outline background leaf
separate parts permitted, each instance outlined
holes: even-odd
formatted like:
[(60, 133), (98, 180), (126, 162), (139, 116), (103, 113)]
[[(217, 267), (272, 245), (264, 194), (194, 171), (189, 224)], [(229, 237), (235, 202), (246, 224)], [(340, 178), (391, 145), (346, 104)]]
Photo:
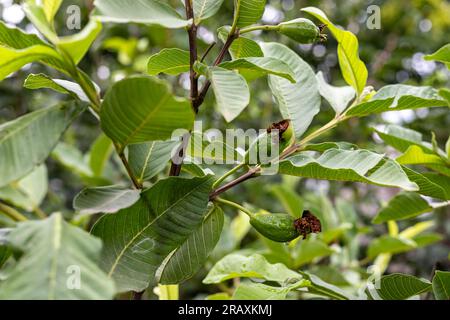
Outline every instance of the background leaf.
[(386, 207), (383, 208), (373, 220), (374, 223), (379, 223), (386, 222), (390, 220), (400, 220), (409, 219), (433, 210), (426, 200), (416, 193), (409, 192), (407, 193), (402, 193), (390, 200)]
[[(93, 299), (111, 299), (114, 294), (114, 283), (102, 272), (98, 266), (101, 249), (101, 241), (91, 236), (80, 229), (64, 222), (61, 214), (54, 214), (48, 219), (41, 221), (32, 221), (21, 223), (16, 229), (12, 230), (8, 238), (10, 245), (23, 253), (12, 272), (5, 281), (0, 284), (0, 299), (60, 300)], [(75, 290), (70, 288), (71, 280), (75, 270), (79, 270), (81, 288)]]
[(63, 133), (78, 114), (84, 110), (84, 106), (77, 103), (70, 103), (39, 110), (26, 115), (10, 122), (0, 125), (0, 186), (4, 186), (12, 182), (21, 178), (32, 171), (35, 167), (43, 163), (57, 143)]
[(132, 23), (155, 24), (168, 28), (181, 28), (186, 27), (189, 23), (189, 21), (183, 19), (178, 15), (176, 11), (167, 4), (159, 1), (151, 0), (142, 0), (138, 1), (134, 0), (95, 0), (94, 4), (96, 8), (93, 15), (94, 17), (98, 17), (101, 21), (107, 22), (124, 23)]
[(175, 130), (180, 129), (190, 130), (193, 124), (194, 118), (194, 113), (188, 100), (174, 97), (166, 83), (155, 78), (141, 77), (136, 77), (123, 80), (113, 85), (104, 98), (100, 115), (103, 130), (114, 142), (119, 143), (122, 148), (130, 144), (139, 143), (148, 141), (165, 140), (169, 139)]

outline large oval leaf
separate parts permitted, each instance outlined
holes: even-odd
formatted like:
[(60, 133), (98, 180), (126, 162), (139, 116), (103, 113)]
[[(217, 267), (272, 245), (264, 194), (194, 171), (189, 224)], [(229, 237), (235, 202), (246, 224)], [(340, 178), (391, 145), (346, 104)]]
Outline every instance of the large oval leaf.
[(176, 248), (162, 264), (158, 271), (158, 275), (159, 283), (166, 284), (178, 284), (192, 277), (204, 264), (216, 245), (220, 237), (222, 231), (224, 220), (223, 211), (218, 207), (213, 206), (207, 214), (204, 221), (193, 231), (187, 239)]
[(313, 69), (293, 51), (284, 45), (276, 43), (261, 43), (261, 47), (266, 57), (271, 57), (283, 61), (291, 67), (295, 75), (294, 79), (297, 83), (292, 83), (289, 81), (276, 76), (270, 76), (269, 81), (270, 87), (275, 98), (280, 108), (282, 116), (286, 119), (291, 119), (297, 138), (301, 137), (310, 125), (313, 119), (320, 112), (321, 99), (316, 78)]
[(14, 269), (0, 286), (0, 299), (56, 300), (112, 299), (115, 291), (114, 284), (98, 266), (102, 245), (100, 240), (91, 236), (79, 228), (72, 226), (64, 221), (61, 214), (55, 214), (48, 219), (41, 221), (30, 221), (19, 224), (17, 228), (12, 230), (8, 238), (10, 245), (23, 253), (20, 257)]
[(93, 15), (101, 20), (106, 22), (127, 23), (134, 23), (155, 24), (170, 28), (182, 28), (188, 26), (189, 21), (182, 19), (175, 10), (165, 3), (155, 0), (96, 0), (93, 4), (97, 7)]
[(0, 126), (0, 187), (8, 184), (28, 174), (45, 160), (56, 145), (61, 136), (77, 115), (84, 110), (84, 104), (74, 103), (69, 103), (36, 111)]
[(248, 85), (245, 79), (239, 74), (233, 71), (218, 67), (213, 67), (209, 69), (208, 75), (212, 85), (216, 99), (218, 109), (228, 123), (230, 122), (240, 115), (243, 110), (247, 107), (250, 101), (250, 94)]
[(116, 282), (120, 292), (133, 290), (139, 292), (147, 288), (150, 282), (155, 276), (156, 271), (170, 253), (176, 249), (189, 238), (202, 222), (206, 213), (209, 196), (213, 181), (211, 175), (206, 177), (189, 179), (171, 178), (159, 182), (150, 189), (142, 194), (141, 198), (136, 204), (113, 215), (107, 215), (101, 218), (94, 226), (92, 233), (102, 239), (104, 243), (104, 248), (102, 256), (102, 267)]
[(431, 283), (426, 280), (417, 278), (413, 276), (402, 274), (390, 274), (392, 275), (383, 276), (380, 281), (379, 287), (376, 291), (377, 295), (371, 292), (370, 291), (371, 295), (376, 295), (372, 298), (380, 298), (384, 300), (404, 300), (409, 298), (431, 290)]
[(346, 181), (355, 181), (390, 187), (399, 187), (409, 191), (416, 191), (418, 188), (416, 184), (410, 181), (400, 165), (394, 161), (389, 159), (384, 159), (383, 156), (366, 150), (350, 150), (330, 149), (317, 158), (302, 153), (292, 157), (280, 163), (279, 172), (285, 174), (316, 179)]
[(179, 98), (173, 96), (168, 85), (164, 82), (156, 78), (142, 77), (136, 77), (123, 80), (113, 85), (104, 98), (100, 115), (103, 129), (106, 134), (123, 148), (130, 144), (145, 142), (149, 141), (166, 140), (170, 139), (174, 131), (178, 129), (183, 129), (190, 130), (193, 124), (194, 118), (194, 113), (188, 100)]
[(437, 90), (431, 87), (418, 87), (399, 84), (397, 85), (389, 85), (382, 88), (367, 102), (358, 105), (350, 109), (347, 114), (350, 116), (362, 117), (372, 114), (377, 114), (389, 111), (396, 111), (410, 109), (415, 109), (427, 107), (440, 107), (447, 106), (447, 102), (440, 97)]

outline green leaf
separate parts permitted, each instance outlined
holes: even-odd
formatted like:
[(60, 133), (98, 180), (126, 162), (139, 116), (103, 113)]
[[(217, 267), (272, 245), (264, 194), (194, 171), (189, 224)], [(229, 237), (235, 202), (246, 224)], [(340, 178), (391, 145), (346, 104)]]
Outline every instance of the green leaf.
[[(195, 22), (197, 25), (202, 21), (207, 19), (215, 15), (223, 4), (223, 0), (193, 0), (193, 6), (194, 12)], [(181, 1), (184, 3), (184, 0)]]
[(12, 254), (12, 250), (9, 247), (0, 245), (0, 269), (4, 265), (11, 255)]
[(439, 91), (439, 95), (446, 100), (449, 107), (450, 107), (450, 90), (446, 88), (441, 88)]
[(11, 185), (0, 188), (0, 199), (1, 199), (27, 211), (31, 212), (40, 206), (46, 195), (48, 190), (48, 184), (47, 169), (45, 165), (42, 165), (38, 167), (26, 177)]
[[(399, 163), (403, 165), (419, 165), (417, 164), (426, 165), (433, 165), (433, 167), (437, 167), (441, 166), (445, 167), (447, 164), (442, 158), (435, 154), (430, 154), (425, 152), (420, 146), (412, 145), (407, 149), (403, 155), (400, 156), (395, 160)], [(442, 170), (446, 170), (443, 167)]]
[(272, 187), (271, 191), (283, 205), (283, 206), (288, 213), (294, 217), (298, 218), (302, 218), (303, 210), (304, 206), (302, 198), (295, 192), (292, 189), (282, 185), (278, 185), (273, 187)]
[(389, 85), (382, 88), (367, 102), (358, 105), (350, 109), (347, 114), (350, 116), (361, 117), (373, 114), (377, 114), (389, 111), (396, 111), (410, 109), (417, 109), (427, 107), (440, 107), (448, 105), (438, 94), (437, 90), (431, 87), (419, 87), (399, 84), (397, 85)]
[(64, 0), (43, 0), (42, 3), (47, 20), (51, 23), (53, 22), (55, 16), (61, 5), (63, 1)]
[(208, 72), (208, 78), (210, 79), (215, 96), (218, 110), (223, 116), (227, 122), (231, 122), (242, 113), (242, 111), (250, 104), (250, 94), (248, 85), (245, 79), (239, 74), (233, 71), (232, 71), (218, 67), (211, 67)]
[(218, 66), (230, 70), (236, 70), (243, 74), (247, 80), (251, 80), (267, 75), (273, 75), (281, 77), (286, 79), (295, 84), (294, 76), (295, 77), (294, 73), (288, 65), (282, 61), (274, 58), (266, 57), (251, 57), (247, 58), (243, 58), (227, 62), (222, 63)]
[(39, 110), (26, 115), (4, 124), (0, 125), (0, 187), (19, 179), (31, 172), (37, 166), (43, 163), (57, 143), (61, 136), (74, 119), (77, 116), (84, 110), (84, 106), (77, 103), (70, 103)]
[[(1, 58), (0, 66), (4, 64), (6, 69), (4, 70), (0, 67), (0, 80), (1, 80), (10, 73), (18, 70), (25, 64), (31, 62), (40, 61), (64, 73), (67, 73), (65, 64), (62, 60), (61, 56), (51, 47), (34, 34), (28, 34), (21, 30), (21, 29), (8, 27), (5, 23), (0, 21), (0, 44), (6, 54), (5, 59)], [(35, 46), (39, 53), (37, 56), (35, 51), (33, 53)], [(26, 56), (27, 53), (31, 54), (30, 56)], [(20, 60), (14, 61), (17, 57)], [(44, 56), (40, 54), (44, 52)]]
[(310, 66), (304, 61), (293, 51), (284, 45), (276, 43), (260, 43), (265, 57), (271, 57), (283, 61), (291, 67), (295, 74), (296, 83), (294, 84), (285, 79), (274, 76), (269, 76), (269, 84), (273, 94), (279, 106), (283, 118), (291, 120), (296, 134), (297, 138), (301, 137), (308, 128), (314, 118), (320, 111), (321, 100), (317, 82), (314, 72)]
[(0, 46), (0, 80), (2, 80), (12, 73), (20, 69), (25, 65), (33, 62), (47, 58), (54, 58), (59, 59), (58, 53), (53, 49), (47, 46), (41, 45), (37, 45), (24, 49), (18, 50), (7, 47)]
[(131, 169), (138, 181), (142, 183), (151, 179), (164, 170), (172, 155), (172, 151), (179, 145), (179, 141), (166, 141), (164, 142), (156, 141), (131, 145), (128, 148), (128, 158)]
[(345, 81), (356, 90), (359, 97), (366, 86), (368, 75), (368, 71), (363, 61), (360, 60), (358, 51), (359, 46), (357, 37), (353, 33), (341, 29), (337, 27), (329, 20), (324, 12), (317, 8), (313, 7), (306, 8), (303, 8), (302, 11), (309, 13), (326, 25), (338, 42), (338, 56), (342, 74)]
[(52, 152), (51, 154), (53, 158), (66, 168), (71, 171), (83, 177), (91, 177), (93, 174), (84, 157), (80, 150), (79, 151), (76, 147), (63, 142), (60, 142)]
[(152, 0), (142, 0), (138, 1), (134, 0), (95, 0), (94, 5), (97, 7), (92, 16), (99, 18), (102, 22), (129, 23), (134, 23), (153, 24), (160, 25), (167, 28), (183, 28), (189, 25), (190, 21), (185, 20), (180, 17), (176, 11), (167, 4), (160, 1)]
[(372, 259), (380, 254), (387, 253), (392, 254), (396, 254), (409, 251), (417, 248), (417, 244), (413, 240), (401, 237), (394, 237), (387, 235), (381, 237), (374, 240), (370, 245), (368, 249), (368, 258)]
[(151, 75), (157, 75), (161, 73), (165, 73), (171, 75), (177, 75), (186, 72), (190, 71), (190, 55), (189, 51), (182, 50), (177, 48), (167, 48), (162, 50), (158, 53), (153, 55), (149, 58), (148, 65), (148, 73)]
[(432, 282), (432, 286), (434, 295), (437, 300), (450, 300), (450, 272), (446, 272), (437, 270), (436, 272)]
[(208, 139), (209, 137), (201, 132), (194, 131), (191, 135), (186, 151), (186, 155), (191, 158), (192, 161), (207, 164), (233, 164), (242, 162), (244, 160), (242, 155), (232, 147), (219, 139)]
[(122, 209), (129, 208), (139, 200), (140, 196), (140, 191), (117, 186), (103, 186), (105, 187), (87, 188), (82, 191), (74, 198), (73, 205), (74, 209), (82, 215), (89, 215), (99, 213), (115, 213)]
[(158, 282), (162, 284), (178, 284), (192, 277), (204, 264), (219, 240), (222, 231), (224, 220), (223, 211), (218, 207), (212, 206), (206, 216), (204, 221), (192, 232), (186, 240), (182, 243), (171, 253), (158, 270)]
[(392, 220), (404, 220), (412, 218), (431, 211), (434, 209), (419, 195), (416, 193), (408, 192), (406, 193), (402, 193), (393, 198), (378, 214), (373, 220), (373, 223), (381, 223), (386, 222)]
[(58, 42), (58, 37), (55, 31), (53, 24), (48, 21), (47, 17), (47, 13), (41, 2), (37, 0), (27, 0), (23, 3), (22, 7), (27, 17), (41, 34), (45, 36), (50, 42), (54, 44)]
[[(30, 74), (25, 81), (24, 86), (25, 88), (34, 90), (37, 89), (48, 88), (60, 93), (67, 94), (75, 98), (85, 102), (90, 102), (89, 98), (88, 98), (83, 90), (79, 84), (70, 81), (59, 79), (52, 79), (44, 74)], [(97, 91), (99, 92), (101, 88), (96, 87)]]
[(168, 85), (164, 82), (156, 78), (140, 77), (134, 77), (117, 82), (107, 93), (102, 104), (101, 114), (100, 112), (102, 127), (105, 133), (122, 148), (130, 144), (152, 141), (163, 140), (168, 140), (176, 129), (181, 129), (190, 130), (193, 125), (194, 117), (194, 113), (188, 100), (179, 98), (173, 96)]
[(328, 246), (325, 242), (319, 239), (309, 238), (305, 240), (299, 241), (296, 247), (293, 255), (295, 268), (298, 268), (308, 263), (312, 262), (316, 259), (323, 258), (329, 256), (336, 252)]
[[(390, 274), (392, 275), (383, 276), (380, 281), (380, 288), (375, 290), (381, 299), (386, 300), (404, 300), (431, 290), (431, 283), (424, 279), (420, 279), (413, 276), (402, 274)], [(374, 293), (368, 292), (372, 295)]]
[(60, 37), (57, 44), (59, 48), (65, 51), (72, 59), (76, 65), (79, 63), (88, 51), (92, 44), (100, 33), (102, 29), (102, 25), (99, 21), (95, 20), (91, 20), (82, 31), (76, 34), (69, 36), (64, 37)]
[[(263, 57), (264, 55), (261, 48), (258, 43), (244, 36), (240, 36), (239, 38), (235, 39), (230, 47), (229, 52), (233, 60), (250, 57)], [(231, 28), (230, 26), (224, 26), (217, 29), (218, 36), (221, 41), (225, 43)]]
[[(5, 281), (1, 283), (0, 299), (54, 300), (59, 299), (63, 300), (110, 299), (114, 296), (114, 284), (101, 270), (97, 265), (99, 261), (102, 246), (101, 241), (91, 236), (77, 227), (72, 226), (64, 221), (61, 214), (55, 214), (48, 219), (41, 221), (30, 221), (19, 224), (17, 228), (13, 229), (8, 237), (9, 244), (23, 253), (12, 272)], [(75, 289), (71, 286), (77, 285), (76, 276), (80, 276), (79, 283), (80, 287)]]
[(300, 280), (302, 277), (297, 273), (289, 269), (284, 265), (280, 263), (275, 264), (271, 264), (262, 256), (258, 254), (255, 254), (248, 257), (240, 254), (233, 253), (220, 260), (210, 271), (207, 276), (202, 282), (206, 284), (215, 284), (223, 282), (230, 279), (239, 278), (256, 278), (274, 282), (283, 283), (291, 279), (295, 279)]
[(321, 95), (330, 105), (338, 115), (345, 111), (349, 104), (355, 97), (355, 90), (351, 87), (345, 86), (347, 87), (337, 87), (329, 85), (324, 78), (323, 73), (320, 71), (316, 76), (318, 83), (319, 90)]
[(116, 282), (119, 292), (123, 292), (132, 290), (138, 292), (145, 290), (154, 278), (156, 272), (168, 255), (185, 242), (204, 220), (213, 180), (212, 176), (207, 176), (200, 178), (187, 179), (177, 178), (171, 178), (160, 181), (141, 195), (141, 199), (131, 207), (120, 211), (116, 214), (103, 216), (94, 226), (92, 233), (103, 240), (104, 246), (102, 257), (102, 267)]
[(433, 152), (431, 144), (423, 141), (423, 138), (421, 133), (410, 129), (395, 125), (388, 125), (381, 129), (375, 129), (375, 131), (380, 137), (384, 142), (401, 152), (406, 152), (409, 147), (414, 145), (421, 147), (425, 151), (431, 153)]
[(423, 58), (426, 60), (432, 60), (441, 62), (445, 64), (450, 68), (450, 44), (447, 44), (441, 48), (434, 53), (429, 55), (427, 55)]
[(304, 153), (299, 154), (280, 162), (279, 173), (283, 174), (303, 177), (315, 179), (343, 181), (350, 181), (361, 182), (389, 187), (399, 187), (408, 191), (416, 191), (418, 188), (416, 184), (410, 181), (400, 165), (394, 161), (389, 159), (383, 159), (383, 155), (376, 154), (367, 150), (347, 150), (330, 149), (317, 158), (315, 158)]
[(331, 297), (329, 298), (340, 300), (354, 300), (354, 297), (338, 287), (331, 284), (327, 283), (317, 276), (307, 272), (300, 272), (306, 280), (310, 281), (310, 285), (308, 288), (308, 292), (322, 296)]
[(302, 280), (298, 282), (284, 287), (279, 287), (271, 286), (264, 284), (248, 282), (241, 283), (236, 289), (233, 295), (232, 300), (285, 300), (289, 292), (293, 291), (299, 288), (308, 286), (309, 282), (306, 280)]
[(107, 136), (102, 133), (95, 141), (90, 150), (89, 155), (89, 165), (94, 175), (95, 176), (99, 177), (103, 176), (104, 171), (114, 149), (113, 143)]
[(235, 12), (238, 16), (237, 25), (238, 28), (242, 28), (256, 23), (262, 18), (265, 8), (266, 0), (237, 0), (236, 5)]

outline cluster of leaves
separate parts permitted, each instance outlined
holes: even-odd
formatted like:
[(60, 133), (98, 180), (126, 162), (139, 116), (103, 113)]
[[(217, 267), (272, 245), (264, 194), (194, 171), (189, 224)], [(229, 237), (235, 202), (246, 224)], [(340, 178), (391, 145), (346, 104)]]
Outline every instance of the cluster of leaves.
[[(237, 245), (249, 230), (249, 222), (240, 216), (234, 220), (235, 226), (241, 223), (239, 235), (221, 233), (228, 221), (222, 209), (226, 206), (251, 214), (260, 208), (244, 206), (218, 198), (221, 194), (268, 169), (267, 163), (249, 167), (236, 149), (220, 144), (216, 147), (227, 152), (205, 155), (209, 142), (188, 146), (183, 166), (172, 165), (170, 177), (160, 179), (180, 141), (170, 140), (174, 129), (191, 130), (209, 87), (213, 90), (217, 110), (227, 122), (233, 122), (247, 107), (251, 101), (250, 84), (260, 77), (268, 77), (269, 87), (283, 119), (290, 119), (296, 140), (276, 160), (280, 175), (323, 180), (357, 182), (384, 187), (400, 188), (405, 191), (393, 199), (375, 218), (374, 223), (389, 222), (390, 234), (374, 241), (368, 249), (367, 259), (384, 272), (391, 255), (440, 241), (437, 234), (422, 234), (432, 225), (426, 221), (399, 233), (395, 220), (409, 219), (434, 209), (422, 196), (440, 199), (438, 206), (448, 205), (449, 156), (436, 145), (424, 142), (418, 133), (403, 128), (389, 127), (378, 133), (385, 142), (403, 153), (397, 160), (341, 141), (313, 144), (313, 140), (347, 120), (385, 112), (432, 107), (449, 107), (448, 90), (397, 84), (386, 86), (376, 92), (367, 86), (368, 72), (358, 53), (358, 41), (355, 35), (334, 25), (321, 10), (311, 7), (302, 10), (327, 26), (338, 45), (337, 53), (345, 87), (332, 86), (294, 51), (279, 42), (255, 42), (251, 36), (253, 31), (263, 30), (287, 35), (294, 40), (305, 39), (286, 31), (286, 26), (310, 26), (311, 21), (303, 19), (272, 26), (258, 25), (266, 4), (266, 0), (236, 0), (233, 24), (217, 29), (217, 37), (224, 45), (211, 66), (197, 55), (196, 33), (199, 26), (218, 12), (223, 1), (194, 0), (184, 2), (187, 16), (183, 18), (170, 6), (154, 0), (136, 1), (96, 0), (90, 23), (76, 35), (60, 37), (55, 33), (54, 18), (62, 2), (25, 0), (23, 6), (28, 18), (46, 39), (0, 23), (0, 80), (31, 62), (40, 62), (62, 73), (66, 79), (56, 79), (44, 74), (31, 74), (23, 85), (29, 89), (48, 88), (71, 97), (71, 101), (35, 111), (0, 126), (0, 211), (16, 222), (0, 233), (0, 298), (39, 299), (110, 299), (120, 293), (144, 291), (156, 283), (163, 285), (178, 284), (194, 276), (211, 258), (217, 262), (204, 280), (204, 284), (218, 284), (234, 278), (262, 279), (265, 283), (243, 281), (233, 292), (215, 295), (209, 298), (260, 299), (283, 299), (292, 294), (324, 296), (335, 299), (367, 298), (406, 299), (433, 289), (436, 298), (449, 299), (449, 273), (437, 271), (433, 283), (407, 275), (389, 275), (381, 278), (381, 286), (372, 291), (364, 277), (351, 284), (349, 278), (333, 280), (353, 289), (346, 290), (322, 280), (316, 273), (297, 271), (304, 265), (333, 254), (338, 249), (328, 246), (338, 240), (353, 243), (358, 231), (348, 215), (336, 215), (349, 209), (325, 206), (312, 198), (306, 205), (324, 222), (324, 233), (304, 240), (297, 239), (286, 246), (263, 238), (265, 247), (214, 259), (214, 250), (219, 250), (230, 235), (229, 245)], [(167, 48), (148, 58), (147, 75), (128, 77), (111, 85), (105, 95), (78, 65), (101, 31), (102, 22), (156, 25), (171, 29), (187, 29), (191, 49)], [(47, 190), (46, 160), (50, 154), (82, 176), (88, 186), (73, 201), (78, 218), (67, 222), (59, 212), (48, 217), (39, 207)], [(104, 134), (96, 140), (87, 159), (58, 141), (76, 118), (88, 109), (97, 119)], [(296, 193), (280, 185), (274, 192), (290, 214), (299, 219), (304, 206)], [(176, 76), (189, 71), (191, 84), (189, 98), (175, 96), (167, 81), (157, 75)], [(131, 186), (108, 185), (106, 173), (111, 157), (120, 162)], [(320, 111), (323, 99), (328, 101), (336, 115), (331, 121), (312, 133), (306, 134), (314, 118)], [(194, 164), (207, 156), (220, 161), (230, 154), (237, 155), (236, 165), (223, 175), (215, 166), (207, 167)], [(450, 63), (447, 46), (428, 58)], [(423, 165), (436, 173), (414, 171), (406, 165)], [(81, 287), (73, 289), (77, 273), (81, 278)], [(91, 217), (95, 217), (95, 225), (89, 229)], [(32, 212), (41, 220), (30, 220)], [(223, 62), (228, 52), (232, 60)], [(302, 28), (294, 32), (310, 32)], [(305, 41), (321, 39), (315, 36)]]

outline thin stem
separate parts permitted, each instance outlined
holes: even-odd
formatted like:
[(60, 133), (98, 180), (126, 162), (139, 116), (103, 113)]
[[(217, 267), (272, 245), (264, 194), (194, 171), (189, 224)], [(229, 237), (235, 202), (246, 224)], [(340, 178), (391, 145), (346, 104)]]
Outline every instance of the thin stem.
[(259, 173), (260, 169), (261, 168), (257, 167), (251, 169), (246, 173), (238, 178), (219, 188), (210, 194), (210, 200), (212, 201), (216, 199), (219, 195), (252, 178), (253, 178)]
[(240, 205), (231, 201), (226, 200), (221, 198), (216, 198), (214, 201), (218, 203), (221, 203), (227, 206), (232, 207), (241, 211), (248, 215), (251, 219), (254, 215), (251, 211)]
[(257, 25), (259, 26), (254, 26), (241, 29), (240, 32), (241, 35), (247, 33), (255, 31), (275, 31), (279, 30), (280, 26), (278, 25)]
[(208, 55), (217, 43), (216, 42), (212, 42), (214, 43), (211, 43), (205, 52), (202, 56), (200, 60), (200, 62), (204, 62), (204, 61)]
[(21, 222), (26, 221), (29, 219), (26, 217), (18, 211), (11, 207), (5, 204), (0, 202), (0, 212), (4, 214), (8, 217), (17, 222)]
[(227, 178), (235, 173), (245, 166), (245, 164), (238, 164), (240, 165), (236, 166), (232, 169), (226, 173), (216, 181), (213, 185), (213, 189), (217, 188), (221, 183), (227, 179)]
[(116, 149), (116, 151), (120, 158), (126, 170), (128, 175), (132, 181), (133, 184), (136, 189), (142, 189), (143, 187), (142, 183), (139, 181), (138, 180), (134, 175), (127, 159), (122, 149), (121, 149), (116, 145), (118, 144), (114, 144)]

